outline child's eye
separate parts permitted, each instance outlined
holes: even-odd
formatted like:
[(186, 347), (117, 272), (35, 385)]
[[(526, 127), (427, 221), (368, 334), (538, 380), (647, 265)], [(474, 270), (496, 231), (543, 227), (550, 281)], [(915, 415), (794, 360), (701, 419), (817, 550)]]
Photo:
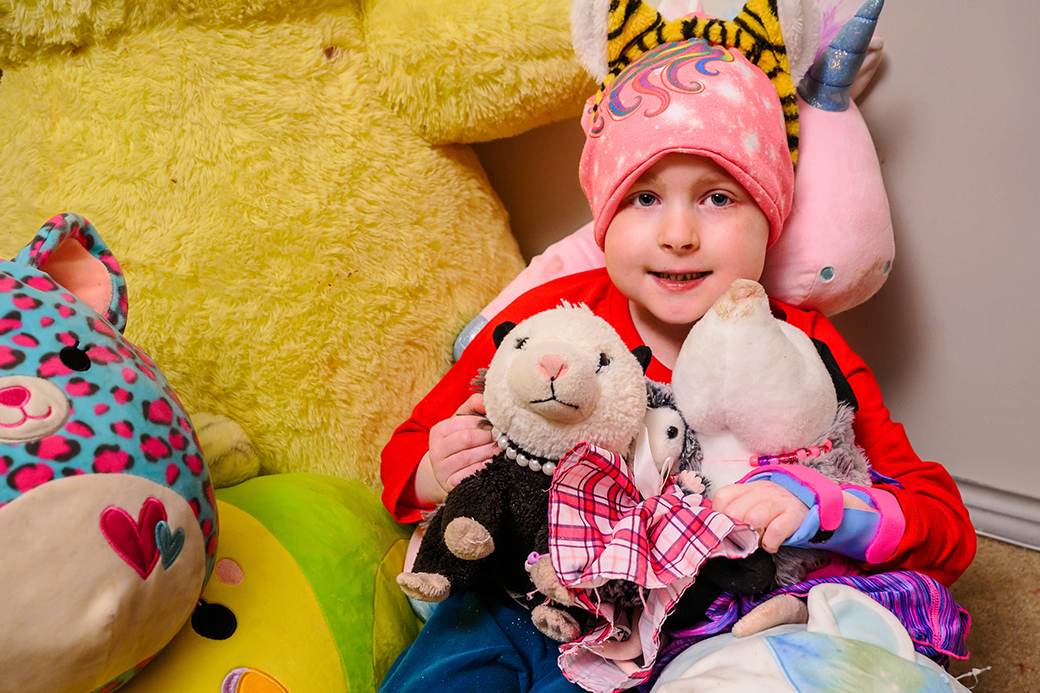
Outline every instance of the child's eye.
[(635, 207), (649, 207), (656, 203), (658, 200), (657, 196), (652, 193), (647, 192), (643, 192), (635, 195), (631, 200), (631, 204)]
[(732, 204), (733, 200), (726, 193), (716, 192), (709, 196), (708, 200), (711, 205), (717, 207), (724, 207)]

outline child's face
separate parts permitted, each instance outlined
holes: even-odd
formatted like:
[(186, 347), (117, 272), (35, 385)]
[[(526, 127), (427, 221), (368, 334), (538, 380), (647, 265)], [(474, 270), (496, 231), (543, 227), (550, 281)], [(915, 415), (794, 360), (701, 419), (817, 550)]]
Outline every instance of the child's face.
[(698, 321), (736, 278), (758, 280), (762, 274), (770, 225), (755, 201), (739, 183), (713, 160), (691, 154), (671, 153), (654, 164), (633, 184), (609, 225), (604, 242), (607, 272), (615, 285), (631, 302), (636, 321), (667, 335)]

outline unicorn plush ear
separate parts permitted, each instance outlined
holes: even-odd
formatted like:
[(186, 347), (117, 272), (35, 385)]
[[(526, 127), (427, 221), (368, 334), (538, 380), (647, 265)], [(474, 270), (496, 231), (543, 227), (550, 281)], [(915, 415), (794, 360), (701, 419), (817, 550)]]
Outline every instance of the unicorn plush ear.
[(791, 78), (794, 84), (799, 84), (812, 65), (815, 58), (821, 35), (821, 14), (815, 0), (777, 0), (777, 7), (781, 30), (790, 66)]
[(120, 266), (93, 226), (78, 214), (64, 213), (55, 216), (45, 223), (30, 243), (20, 251), (14, 262), (45, 272), (55, 281), (89, 306), (121, 333), (126, 326), (127, 300), (126, 285)]
[(609, 71), (607, 48), (608, 44), (608, 24), (610, 0), (576, 0), (572, 6), (571, 19), (572, 42), (575, 52), (586, 71), (598, 82), (603, 82)]

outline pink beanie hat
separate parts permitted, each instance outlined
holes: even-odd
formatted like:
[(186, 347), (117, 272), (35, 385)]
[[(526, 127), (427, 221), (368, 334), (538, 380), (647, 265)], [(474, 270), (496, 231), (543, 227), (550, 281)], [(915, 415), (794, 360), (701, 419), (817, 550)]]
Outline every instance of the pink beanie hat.
[(769, 246), (776, 241), (792, 208), (794, 173), (780, 100), (771, 80), (736, 49), (726, 49), (697, 38), (663, 45), (642, 55), (625, 68), (603, 93), (597, 108), (594, 95), (588, 102), (581, 123), (587, 137), (579, 166), (579, 180), (593, 210), (595, 239), (600, 248), (618, 206), (640, 175), (668, 153), (677, 152), (710, 157), (751, 194), (770, 224)]

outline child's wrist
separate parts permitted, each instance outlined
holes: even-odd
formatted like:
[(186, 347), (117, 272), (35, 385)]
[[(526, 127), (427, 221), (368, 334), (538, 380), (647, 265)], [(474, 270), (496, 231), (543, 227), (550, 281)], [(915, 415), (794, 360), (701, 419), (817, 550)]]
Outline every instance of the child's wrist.
[(427, 452), (421, 459), (402, 496), (402, 500), (411, 501), (407, 504), (417, 507), (433, 507), (445, 500), (447, 493), (436, 477), (433, 468), (429, 452)]
[(742, 479), (740, 483), (768, 480), (778, 484), (791, 492), (809, 507), (809, 511), (802, 523), (782, 545), (804, 548), (818, 548), (832, 551), (863, 562), (874, 564), (888, 560), (894, 553), (905, 530), (905, 521), (900, 507), (894, 496), (885, 490), (848, 485), (840, 485), (805, 466), (777, 466), (756, 470)]

